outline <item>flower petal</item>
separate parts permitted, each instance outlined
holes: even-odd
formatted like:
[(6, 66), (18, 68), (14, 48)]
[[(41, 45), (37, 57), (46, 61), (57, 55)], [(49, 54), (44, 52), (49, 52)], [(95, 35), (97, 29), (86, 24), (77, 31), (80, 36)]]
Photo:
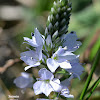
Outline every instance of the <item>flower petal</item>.
[(37, 47), (38, 45), (36, 42), (35, 37), (32, 39), (25, 37), (24, 36), (24, 41), (28, 41), (26, 42), (22, 42), (25, 43), (26, 43), (34, 47)]
[(73, 77), (78, 77), (80, 80), (80, 75), (83, 73), (84, 69), (79, 62), (78, 58), (76, 59), (75, 59), (70, 62), (72, 67), (71, 69), (66, 69), (68, 72), (73, 74), (75, 76)]
[(36, 95), (43, 93), (47, 96), (53, 91), (53, 90), (49, 83), (45, 83), (44, 81), (36, 81), (38, 82), (34, 83), (33, 88)]
[(72, 68), (71, 64), (67, 61), (61, 63), (59, 63), (60, 67), (64, 69), (71, 69)]
[[(60, 45), (58, 49), (53, 55), (54, 58), (55, 55), (60, 56), (64, 53), (65, 53), (65, 48), (62, 48)], [(66, 50), (67, 50), (67, 49), (66, 48)]]
[(67, 88), (63, 89), (62, 88), (61, 95), (63, 95), (65, 97), (70, 98), (74, 98), (74, 96), (70, 94), (69, 93), (69, 89)]
[(33, 81), (33, 78), (29, 77), (31, 78), (22, 77), (24, 76), (20, 76), (18, 77), (14, 80), (14, 84), (15, 83), (17, 87), (22, 88), (26, 88), (31, 86), (29, 85), (33, 86), (31, 85)]
[(69, 87), (70, 83), (73, 78), (73, 75), (70, 76), (70, 77), (62, 81), (61, 80), (61, 84), (65, 90), (65, 88), (69, 89), (66, 87)]
[(20, 59), (24, 61), (27, 65), (34, 65), (37, 61), (38, 63), (38, 56), (35, 51), (31, 50), (31, 51), (22, 52), (21, 55)]
[(44, 39), (43, 39), (41, 34), (40, 33), (36, 27), (34, 31), (35, 32), (32, 36), (32, 39), (30, 39), (26, 37), (24, 37), (24, 41), (28, 41), (26, 42), (22, 42), (25, 43), (26, 43), (34, 47), (42, 46), (44, 42)]
[(42, 81), (43, 80), (49, 80), (47, 79), (52, 80), (54, 77), (54, 75), (49, 71), (45, 68), (43, 68), (39, 70), (39, 73), (38, 73)]
[(36, 52), (37, 51), (30, 50), (28, 51), (22, 52), (20, 55), (22, 58), (23, 56), (32, 57), (36, 59), (38, 58), (38, 56)]
[(38, 46), (36, 49), (36, 52), (38, 56), (39, 62), (42, 58), (42, 46)]
[(37, 46), (42, 46), (43, 44), (43, 39), (40, 33), (36, 27), (34, 31), (36, 33), (34, 33), (36, 41), (36, 43), (39, 45)]
[(52, 86), (53, 90), (54, 91), (56, 92), (60, 92), (62, 88), (62, 87), (56, 80), (54, 81), (50, 81), (50, 85)]
[(67, 98), (74, 98), (74, 96), (70, 94), (60, 94)]
[(67, 50), (70, 51), (68, 50), (75, 51), (79, 48), (79, 46), (83, 44), (79, 41), (76, 40), (78, 39), (76, 33), (74, 31), (73, 33), (65, 34), (62, 36), (62, 40), (64, 40), (63, 47), (66, 46), (67, 46)]
[(31, 65), (24, 68), (25, 71), (32, 67), (35, 67), (40, 65), (40, 62), (37, 62), (33, 65)]
[(42, 93), (41, 87), (43, 82), (42, 81), (38, 81), (33, 84), (34, 93), (37, 95)]
[(65, 60), (72, 60), (77, 58), (77, 56), (69, 51), (67, 51), (60, 56), (58, 56), (58, 60), (62, 60), (61, 59), (64, 61)]
[(42, 92), (47, 96), (53, 91), (53, 89), (49, 83), (47, 83), (43, 82), (41, 88)]
[(54, 59), (50, 58), (48, 58), (47, 61), (47, 65), (51, 72), (55, 72), (55, 71), (59, 66), (59, 65)]

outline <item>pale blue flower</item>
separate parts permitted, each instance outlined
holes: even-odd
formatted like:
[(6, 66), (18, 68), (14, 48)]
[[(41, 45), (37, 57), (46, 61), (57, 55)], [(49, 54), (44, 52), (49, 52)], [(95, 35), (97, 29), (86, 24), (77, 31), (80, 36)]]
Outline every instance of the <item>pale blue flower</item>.
[(70, 83), (70, 82), (73, 78), (73, 75), (70, 76), (70, 77), (61, 82), (62, 89), (61, 90), (60, 95), (62, 95), (67, 98), (74, 98), (74, 96), (70, 94), (68, 87), (69, 87)]
[(73, 30), (72, 32), (68, 34), (64, 34), (61, 39), (62, 39), (63, 43), (62, 47), (63, 45), (63, 47), (66, 46), (67, 46), (67, 50), (70, 51), (76, 51), (79, 47), (79, 46), (83, 44), (79, 41), (77, 41), (78, 39), (76, 34)]
[(31, 77), (30, 76), (28, 73), (23, 72), (22, 71), (21, 76), (17, 77), (14, 81), (14, 83), (15, 83), (17, 87), (24, 89), (31, 87), (32, 87), (33, 83), (33, 78)]
[(24, 36), (24, 41), (28, 41), (27, 42), (23, 42), (26, 43), (34, 47), (36, 47), (43, 46), (44, 42), (43, 36), (41, 35), (37, 28), (35, 28), (34, 33), (33, 35), (32, 33), (32, 39), (25, 37)]
[(78, 56), (77, 58), (72, 60), (71, 62), (70, 60), (70, 63), (72, 67), (71, 69), (66, 69), (66, 71), (68, 71), (71, 75), (72, 73), (74, 78), (77, 77), (78, 77), (80, 81), (80, 75), (83, 73), (84, 69), (80, 63), (79, 62)]
[(71, 52), (73, 51), (67, 51), (67, 48), (66, 47), (62, 48), (61, 45), (55, 53), (54, 53), (52, 57), (47, 59), (47, 65), (51, 72), (55, 72), (56, 69), (60, 66), (62, 68), (67, 69), (71, 69), (72, 68), (70, 63), (68, 62), (71, 60), (76, 59), (76, 56)]
[(25, 66), (25, 71), (30, 68), (33, 67), (39, 66), (42, 59), (42, 47), (38, 47), (37, 49), (36, 47), (36, 51), (31, 50), (29, 51), (23, 52), (19, 55), (21, 55), (20, 59), (24, 61), (27, 65), (30, 65), (26, 67)]
[(54, 78), (54, 75), (49, 71), (45, 68), (41, 68), (43, 69), (40, 69), (38, 74), (39, 74), (40, 77), (36, 83), (35, 82), (33, 86), (34, 92), (36, 95), (43, 93), (47, 96), (53, 91), (58, 92), (61, 90), (60, 81), (59, 79)]

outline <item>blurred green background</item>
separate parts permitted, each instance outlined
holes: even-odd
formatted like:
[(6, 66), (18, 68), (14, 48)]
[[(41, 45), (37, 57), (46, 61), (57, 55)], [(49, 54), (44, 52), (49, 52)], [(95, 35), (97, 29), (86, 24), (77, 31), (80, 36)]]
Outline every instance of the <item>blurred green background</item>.
[[(9, 100), (8, 95), (18, 95), (21, 97), (17, 100), (34, 100), (39, 96), (35, 96), (33, 90), (31, 89), (27, 89), (23, 94), (23, 91), (19, 89), (14, 85), (13, 80), (20, 75), (21, 72), (24, 71), (24, 67), (27, 66), (18, 58), (20, 58), (20, 54), (21, 52), (26, 50), (26, 45), (22, 44), (23, 40), (23, 37), (27, 37), (26, 36), (31, 38), (31, 32), (33, 32), (36, 26), (43, 35), (44, 31), (44, 30), (46, 26), (47, 17), (48, 17), (50, 10), (53, 4), (54, 0), (0, 0), (0, 100)], [(76, 52), (76, 54), (80, 54), (80, 61), (83, 65), (85, 69), (85, 71), (82, 75), (81, 77), (81, 81), (77, 79), (73, 79), (71, 83), (71, 87), (69, 87), (71, 92), (75, 97), (74, 99), (67, 99), (70, 100), (79, 100), (79, 97), (84, 86), (84, 84), (91, 69), (91, 65), (92, 65), (98, 49), (100, 45), (100, 0), (71, 0), (72, 4), (72, 13), (69, 26), (69, 32), (74, 30), (82, 43), (82, 46)], [(99, 84), (89, 100), (100, 100), (100, 84)], [(89, 87), (97, 80), (100, 75), (100, 61), (99, 63), (94, 74), (93, 75), (92, 81)], [(33, 73), (37, 73), (37, 70), (31, 69), (33, 70), (29, 70), (26, 72)]]

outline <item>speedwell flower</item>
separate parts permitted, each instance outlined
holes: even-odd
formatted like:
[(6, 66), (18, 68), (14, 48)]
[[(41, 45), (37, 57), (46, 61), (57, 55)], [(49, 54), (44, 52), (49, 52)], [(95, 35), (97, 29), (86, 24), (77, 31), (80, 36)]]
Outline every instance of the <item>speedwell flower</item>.
[(47, 65), (51, 72), (55, 72), (56, 69), (60, 66), (62, 68), (66, 69), (70, 69), (71, 67), (70, 63), (69, 62), (69, 61), (74, 59), (77, 57), (71, 52), (73, 51), (67, 51), (67, 47), (62, 48), (61, 45), (55, 53), (54, 53), (52, 57), (47, 59)]
[(33, 78), (31, 77), (30, 76), (28, 73), (23, 72), (22, 71), (21, 76), (17, 77), (14, 81), (14, 83), (15, 83), (17, 87), (24, 89), (31, 87), (32, 87), (33, 83)]
[(25, 71), (32, 67), (34, 67), (39, 66), (42, 59), (42, 51), (41, 47), (39, 47), (35, 49), (37, 50), (35, 51), (31, 50), (24, 52), (21, 53), (20, 55), (21, 55), (20, 59), (24, 61), (27, 65), (30, 65), (26, 67), (25, 67), (24, 71), (25, 69)]
[(41, 68), (43, 69), (40, 69), (38, 74), (39, 74), (40, 77), (36, 83), (34, 83), (33, 88), (36, 95), (43, 93), (47, 96), (53, 91), (58, 92), (61, 90), (60, 80), (53, 77), (55, 76), (49, 71), (45, 68)]
[(74, 76), (72, 77), (74, 78), (78, 77), (80, 81), (80, 75), (83, 73), (84, 69), (80, 63), (79, 62), (78, 56), (77, 58), (72, 60), (71, 62), (70, 60), (70, 63), (72, 67), (71, 69), (66, 69), (66, 71), (67, 71)]
[(26, 43), (34, 47), (36, 47), (43, 46), (44, 42), (43, 36), (41, 35), (37, 28), (36, 27), (33, 34), (32, 32), (32, 39), (25, 37), (24, 36), (24, 41), (25, 41), (27, 42), (23, 42)]
[(76, 51), (79, 47), (79, 46), (83, 44), (79, 41), (77, 41), (78, 39), (76, 34), (73, 30), (71, 33), (65, 34), (61, 37), (61, 38), (63, 42), (63, 46), (62, 44), (63, 48), (65, 46), (67, 46), (67, 50), (70, 51)]

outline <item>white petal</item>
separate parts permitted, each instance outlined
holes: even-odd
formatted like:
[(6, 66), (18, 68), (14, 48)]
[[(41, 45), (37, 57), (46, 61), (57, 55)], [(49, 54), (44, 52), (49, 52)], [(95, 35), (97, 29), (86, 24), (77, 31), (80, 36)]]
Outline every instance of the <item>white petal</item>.
[(55, 71), (59, 66), (59, 65), (54, 59), (50, 58), (48, 58), (47, 61), (47, 65), (51, 72), (55, 72)]
[(72, 68), (71, 64), (67, 61), (61, 63), (59, 63), (60, 67), (66, 69), (71, 69)]
[(34, 47), (37, 47), (38, 45), (36, 42), (35, 37), (34, 39), (30, 39), (26, 37), (24, 37), (24, 41), (28, 41), (26, 42), (22, 42), (25, 43), (26, 43)]
[(44, 39), (43, 39), (41, 34), (40, 33), (36, 27), (34, 31), (35, 32), (33, 37), (32, 35), (32, 39), (30, 39), (26, 37), (24, 37), (24, 40), (28, 42), (23, 42), (26, 43), (34, 47), (37, 47), (43, 45)]
[(34, 31), (36, 33), (34, 33), (36, 41), (36, 42), (38, 45), (39, 46), (43, 45), (43, 39), (40, 33), (36, 27)]
[(33, 65), (28, 66), (24, 68), (25, 71), (32, 67), (35, 67), (40, 65), (40, 62), (38, 62)]
[(48, 80), (46, 79), (52, 80), (54, 77), (54, 75), (49, 71), (45, 68), (41, 68), (43, 69), (40, 69), (38, 73), (42, 81), (43, 80)]
[(54, 78), (53, 81), (54, 82), (58, 84), (60, 84), (60, 80), (56, 78)]
[(74, 98), (74, 96), (70, 94), (69, 93), (69, 89), (67, 88), (63, 89), (62, 88), (61, 95), (62, 95), (68, 98)]
[(24, 68), (25, 71), (32, 67), (33, 66), (28, 66)]
[(59, 56), (65, 56), (70, 55), (74, 56), (75, 54), (72, 53), (72, 51), (64, 51), (66, 52), (62, 53), (63, 54)]
[(74, 98), (74, 96), (70, 94), (60, 94), (67, 98)]
[(37, 95), (43, 93), (47, 96), (53, 91), (53, 90), (49, 83), (45, 83), (44, 81), (38, 81), (33, 85), (34, 93)]
[(38, 45), (35, 37), (36, 36), (32, 36), (32, 40), (35, 45), (36, 43), (36, 47), (40, 46)]
[(62, 50), (64, 49), (60, 46), (57, 51), (53, 54), (53, 56), (62, 54), (64, 50)]
[(62, 88), (63, 87), (59, 84), (53, 81), (50, 81), (50, 85), (52, 86), (53, 90), (53, 91), (60, 92)]
[(53, 89), (49, 83), (47, 83), (43, 82), (41, 86), (41, 90), (47, 97), (53, 90)]
[(42, 93), (41, 87), (43, 82), (42, 81), (38, 81), (33, 84), (34, 93), (37, 95)]

